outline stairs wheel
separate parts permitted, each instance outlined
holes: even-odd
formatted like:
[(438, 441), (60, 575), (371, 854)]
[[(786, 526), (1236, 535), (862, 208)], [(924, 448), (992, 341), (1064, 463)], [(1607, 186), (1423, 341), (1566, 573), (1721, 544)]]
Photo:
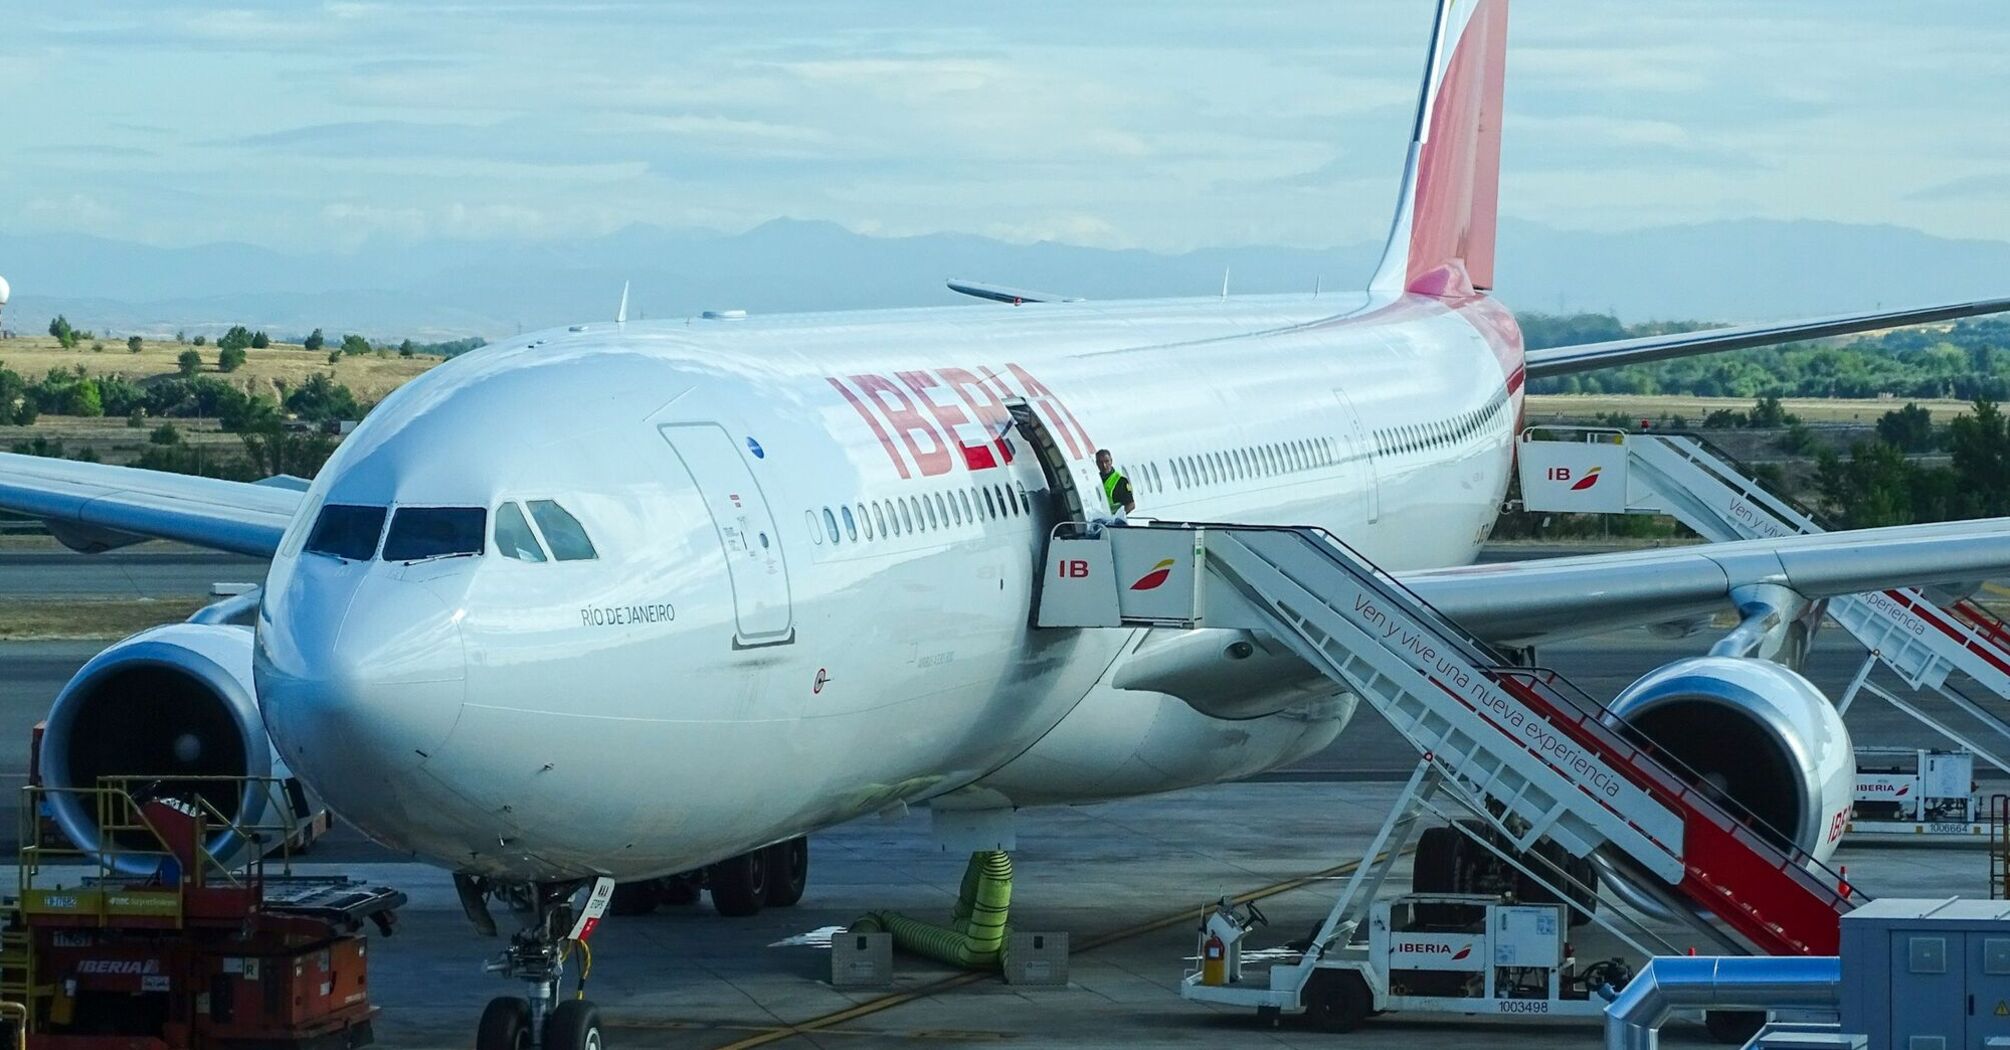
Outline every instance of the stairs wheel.
[(1373, 1012), (1373, 996), (1365, 980), (1356, 970), (1319, 968), (1314, 970), (1301, 994), (1305, 1008), (1304, 1019), (1315, 1028), (1329, 1032), (1347, 1032), (1358, 1028)]
[(1458, 871), (1462, 841), (1460, 833), (1451, 827), (1435, 826), (1426, 829), (1420, 834), (1413, 861), (1412, 891), (1418, 893), (1458, 893)]

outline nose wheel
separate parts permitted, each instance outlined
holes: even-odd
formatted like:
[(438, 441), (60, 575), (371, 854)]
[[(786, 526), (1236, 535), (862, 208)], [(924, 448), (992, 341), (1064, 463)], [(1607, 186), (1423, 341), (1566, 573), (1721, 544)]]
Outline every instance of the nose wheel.
[(492, 999), (484, 1011), (477, 1029), (475, 1050), (603, 1050), (603, 1036), (597, 1007), (588, 1000), (577, 999), (561, 1001), (545, 1018), (541, 1040), (533, 1040), (534, 1027), (528, 1002), (525, 998), (504, 996)]
[[(504, 901), (521, 924), (507, 948), (485, 966), (488, 971), (525, 982), (525, 995), (493, 998), (484, 1009), (476, 1030), (475, 1050), (604, 1050), (602, 1028), (598, 1008), (583, 996), (592, 961), (587, 942), (614, 893), (612, 879), (595, 879), (584, 904), (575, 910), (572, 901), (586, 880), (551, 883), (498, 883), (467, 876), (456, 876), (463, 902), (473, 914), (478, 904), (485, 920), (488, 899)], [(578, 959), (576, 995), (561, 999), (565, 968)]]

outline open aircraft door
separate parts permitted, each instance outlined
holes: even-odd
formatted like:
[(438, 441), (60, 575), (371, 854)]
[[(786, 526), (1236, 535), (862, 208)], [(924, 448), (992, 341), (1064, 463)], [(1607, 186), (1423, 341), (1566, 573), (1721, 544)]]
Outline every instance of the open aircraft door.
[(726, 559), (736, 612), (735, 645), (743, 648), (793, 642), (792, 605), (780, 534), (768, 505), (737, 444), (722, 426), (712, 423), (663, 424), (659, 429), (691, 477), (713, 522)]
[(1045, 482), (1048, 508), (1036, 507), (1036, 514), (1048, 529), (1060, 521), (1086, 522), (1092, 512), (1101, 511), (1101, 503), (1088, 501), (1083, 492), (1101, 492), (1098, 484), (1084, 484), (1094, 478), (1092, 473), (1085, 475), (1079, 466), (1070, 462), (1055, 439), (1052, 431), (1034, 408), (1022, 398), (1008, 398), (1004, 403), (1021, 435), (1031, 447), (1034, 459)]

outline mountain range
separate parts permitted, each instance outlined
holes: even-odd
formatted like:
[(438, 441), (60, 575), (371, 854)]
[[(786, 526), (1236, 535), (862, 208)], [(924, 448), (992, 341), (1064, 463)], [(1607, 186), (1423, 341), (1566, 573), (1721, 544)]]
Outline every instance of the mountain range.
[[(778, 219), (737, 234), (640, 226), (575, 241), (368, 242), (353, 252), (306, 247), (290, 252), (230, 242), (167, 248), (93, 237), (0, 235), (0, 272), (14, 287), (4, 321), (14, 331), (40, 331), (57, 312), (81, 327), (109, 333), (215, 332), (238, 322), (292, 337), (317, 327), (385, 339), (510, 336), (513, 332), (613, 316), (623, 282), (632, 282), (631, 316), (683, 316), (711, 308), (769, 312), (973, 303), (943, 288), (954, 277), (1092, 298), (1219, 294), (1226, 271), (1231, 292), (1287, 292), (1360, 287), (1372, 269), (1380, 244), (1358, 243), (1321, 250), (1250, 246), (1164, 254), (1048, 243), (1020, 244), (961, 234), (874, 238), (825, 222)], [(1906, 228), (1807, 221), (1730, 221), (1619, 232), (1572, 231), (1509, 219), (1501, 225), (1497, 294), (1520, 311), (1610, 312), (1627, 321), (1684, 319), (1746, 321), (2010, 294), (2010, 243), (1937, 237)]]

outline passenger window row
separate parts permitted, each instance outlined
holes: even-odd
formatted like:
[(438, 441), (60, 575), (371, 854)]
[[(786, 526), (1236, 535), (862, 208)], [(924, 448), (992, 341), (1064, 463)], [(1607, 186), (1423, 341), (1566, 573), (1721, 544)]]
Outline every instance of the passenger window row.
[(805, 519), (813, 544), (837, 546), (891, 540), (898, 537), (955, 528), (973, 527), (985, 521), (1022, 517), (1031, 513), (1031, 501), (1023, 486), (990, 485), (864, 501), (805, 511)]
[(1460, 443), (1494, 425), (1508, 405), (1508, 393), (1503, 390), (1496, 394), (1483, 407), (1443, 420), (1376, 430), (1374, 436), (1378, 453), (1388, 455), (1403, 454), (1430, 448)]
[[(1174, 489), (1184, 490), (1287, 475), (1333, 466), (1340, 461), (1338, 447), (1331, 437), (1319, 437), (1172, 457), (1169, 461), (1169, 471)], [(1155, 462), (1147, 465), (1146, 476), (1154, 491), (1164, 491)]]

